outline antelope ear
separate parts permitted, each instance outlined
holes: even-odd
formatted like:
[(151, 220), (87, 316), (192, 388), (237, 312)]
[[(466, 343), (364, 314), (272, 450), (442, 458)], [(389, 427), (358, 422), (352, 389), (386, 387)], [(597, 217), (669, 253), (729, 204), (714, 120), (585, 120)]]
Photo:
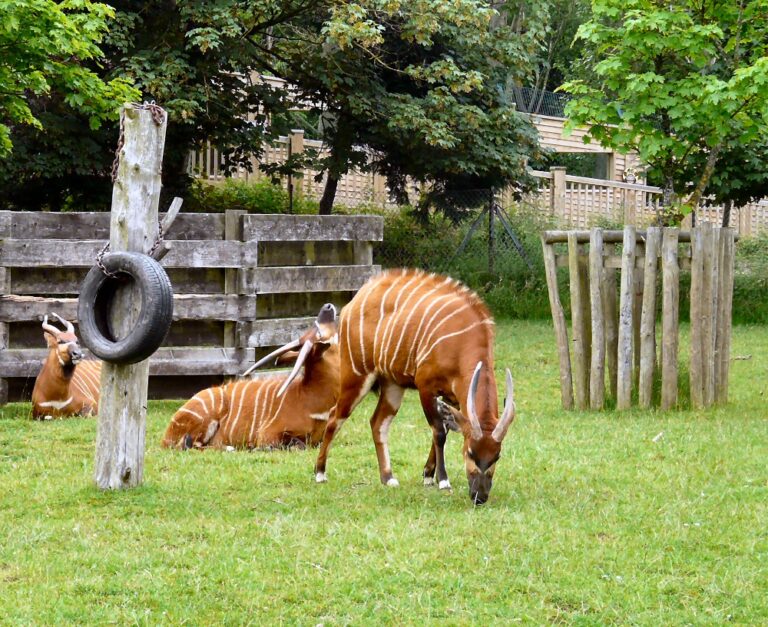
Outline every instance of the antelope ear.
[(48, 331), (44, 331), (44, 337), (46, 341), (48, 348), (55, 348), (58, 344), (58, 338)]
[(275, 365), (288, 365), (293, 364), (299, 355), (299, 351), (293, 350), (278, 356), (275, 360)]

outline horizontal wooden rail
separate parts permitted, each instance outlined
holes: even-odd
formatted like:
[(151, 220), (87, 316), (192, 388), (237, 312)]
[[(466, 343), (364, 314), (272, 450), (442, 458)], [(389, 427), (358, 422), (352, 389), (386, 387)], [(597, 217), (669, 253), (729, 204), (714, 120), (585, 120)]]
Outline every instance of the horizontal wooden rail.
[(366, 216), (312, 216), (296, 215), (288, 216), (260, 215), (244, 215), (243, 224), (243, 240), (276, 241), (380, 241), (383, 236), (383, 221), (372, 221)]
[(380, 271), (380, 266), (358, 265), (348, 265), (346, 266), (293, 266), (262, 268), (255, 268), (243, 273), (243, 282), (240, 289), (241, 293), (272, 294), (303, 292), (347, 291), (359, 289), (368, 278)]

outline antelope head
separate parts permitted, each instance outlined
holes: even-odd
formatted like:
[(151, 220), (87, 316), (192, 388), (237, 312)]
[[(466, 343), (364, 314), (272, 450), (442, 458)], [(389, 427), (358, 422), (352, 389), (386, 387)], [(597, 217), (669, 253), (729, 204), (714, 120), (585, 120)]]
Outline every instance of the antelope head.
[[(513, 381), (509, 369), (506, 370), (506, 397), (501, 417), (496, 421), (495, 416), (483, 416), (487, 419), (482, 421), (477, 410), (477, 394), (483, 362), (478, 362), (473, 373), (466, 401), (466, 418), (463, 422), (464, 444), (463, 449), (470, 499), (477, 505), (484, 504), (488, 499), (492, 486), (496, 463), (500, 456), (502, 442), (516, 414), (515, 409)], [(482, 424), (494, 426), (488, 429), (483, 429)], [(495, 415), (496, 410), (489, 407), (485, 411), (492, 411)], [(458, 418), (463, 417), (455, 409)]]
[(55, 313), (50, 314), (66, 328), (64, 330), (60, 330), (48, 322), (48, 315), (45, 315), (42, 323), (42, 327), (47, 344), (50, 349), (55, 352), (59, 364), (65, 371), (73, 369), (83, 358), (83, 353), (81, 349), (72, 323), (62, 318)]
[(292, 360), (295, 354), (295, 362), (292, 370), (277, 392), (278, 396), (282, 395), (304, 366), (317, 361), (330, 346), (338, 343), (338, 333), (337, 310), (333, 304), (325, 304), (321, 309), (312, 327), (297, 339), (272, 352), (257, 362), (244, 373), (244, 377), (255, 369), (270, 363), (283, 363), (287, 360)]

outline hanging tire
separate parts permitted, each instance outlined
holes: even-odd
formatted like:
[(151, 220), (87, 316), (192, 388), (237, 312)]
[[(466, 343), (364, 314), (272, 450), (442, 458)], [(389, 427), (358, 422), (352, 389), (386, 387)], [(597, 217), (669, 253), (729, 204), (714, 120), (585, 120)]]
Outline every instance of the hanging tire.
[[(103, 256), (103, 265), (114, 277), (107, 276), (97, 265), (90, 269), (81, 286), (78, 305), (79, 330), (82, 342), (94, 355), (110, 363), (126, 365), (139, 362), (151, 356), (163, 342), (170, 328), (173, 312), (173, 293), (170, 281), (163, 267), (151, 257), (140, 253), (118, 252)], [(140, 290), (141, 306), (138, 318), (129, 333), (122, 339), (116, 340), (109, 321), (111, 305), (117, 289), (132, 283)]]

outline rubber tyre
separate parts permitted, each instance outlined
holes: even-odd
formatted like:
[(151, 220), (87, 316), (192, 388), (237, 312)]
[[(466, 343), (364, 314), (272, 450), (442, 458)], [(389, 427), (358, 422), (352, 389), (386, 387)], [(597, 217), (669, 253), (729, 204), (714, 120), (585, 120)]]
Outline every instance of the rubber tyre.
[[(103, 257), (103, 263), (107, 271), (117, 274), (114, 278), (107, 277), (97, 265), (90, 269), (81, 286), (78, 305), (79, 330), (82, 342), (94, 355), (110, 363), (125, 365), (140, 362), (154, 353), (164, 340), (170, 328), (173, 314), (173, 289), (164, 268), (152, 258), (144, 254), (129, 252), (109, 253)], [(117, 288), (131, 282), (136, 283), (141, 293), (141, 308), (137, 321), (127, 336), (116, 341), (108, 323), (109, 306), (115, 295)]]

